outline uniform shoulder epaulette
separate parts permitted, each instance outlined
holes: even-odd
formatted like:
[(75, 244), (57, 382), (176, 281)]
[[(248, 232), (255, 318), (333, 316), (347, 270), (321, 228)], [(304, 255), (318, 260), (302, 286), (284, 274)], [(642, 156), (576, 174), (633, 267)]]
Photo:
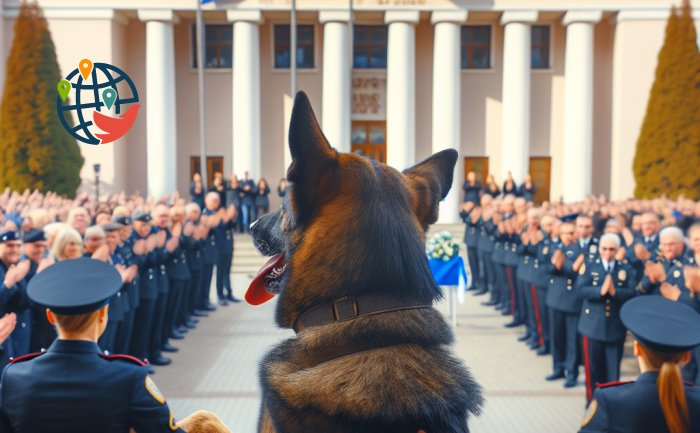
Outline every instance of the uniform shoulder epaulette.
[(110, 361), (115, 360), (124, 360), (129, 361), (136, 364), (140, 366), (144, 366), (148, 364), (147, 363), (132, 356), (123, 354), (117, 354), (111, 355), (99, 354), (102, 358)]
[(22, 362), (30, 360), (35, 358), (44, 354), (46, 352), (35, 352), (37, 353), (33, 353), (21, 356), (15, 358), (11, 358), (10, 363), (13, 364)]
[(601, 384), (596, 384), (596, 388), (605, 388), (612, 387), (634, 383), (634, 381), (612, 381), (614, 382), (610, 382)]

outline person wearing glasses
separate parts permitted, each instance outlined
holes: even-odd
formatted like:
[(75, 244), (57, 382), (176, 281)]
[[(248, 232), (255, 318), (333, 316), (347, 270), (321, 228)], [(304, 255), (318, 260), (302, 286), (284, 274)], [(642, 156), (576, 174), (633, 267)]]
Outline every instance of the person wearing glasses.
[(583, 357), (586, 374), (586, 401), (591, 402), (595, 385), (619, 380), (621, 362), (626, 330), (620, 319), (620, 310), (625, 301), (635, 296), (634, 284), (632, 280), (632, 268), (615, 258), (620, 246), (620, 239), (616, 234), (606, 233), (600, 239), (598, 256), (594, 260), (581, 265), (575, 289), (582, 302), (581, 312), (578, 325), (578, 331), (583, 337)]

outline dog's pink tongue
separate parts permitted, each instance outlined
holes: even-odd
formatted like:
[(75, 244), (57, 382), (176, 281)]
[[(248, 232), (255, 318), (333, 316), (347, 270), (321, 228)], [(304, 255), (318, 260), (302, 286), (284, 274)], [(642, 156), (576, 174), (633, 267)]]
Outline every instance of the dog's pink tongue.
[(269, 259), (252, 280), (246, 293), (245, 298), (248, 303), (252, 305), (259, 305), (273, 298), (274, 295), (266, 290), (266, 286), (265, 277), (274, 270), (272, 269), (284, 267), (285, 259), (284, 253), (279, 253)]

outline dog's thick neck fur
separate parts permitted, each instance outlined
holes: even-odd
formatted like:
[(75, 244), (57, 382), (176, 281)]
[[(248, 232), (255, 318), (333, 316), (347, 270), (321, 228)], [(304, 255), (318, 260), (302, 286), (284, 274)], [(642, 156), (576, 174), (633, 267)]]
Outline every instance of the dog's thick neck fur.
[[(469, 415), (478, 413), (482, 400), (480, 388), (462, 363), (451, 354), (448, 347), (453, 341), (453, 334), (439, 312), (434, 309), (422, 309), (391, 312), (307, 329), (277, 347), (263, 361), (261, 378), (268, 412), (277, 433), (325, 432), (344, 433), (402, 432), (415, 433), (420, 429), (430, 433), (447, 432), (468, 433), (467, 422)], [(355, 341), (371, 341), (378, 339), (387, 342), (387, 347), (362, 351), (310, 366), (306, 359), (327, 348)]]

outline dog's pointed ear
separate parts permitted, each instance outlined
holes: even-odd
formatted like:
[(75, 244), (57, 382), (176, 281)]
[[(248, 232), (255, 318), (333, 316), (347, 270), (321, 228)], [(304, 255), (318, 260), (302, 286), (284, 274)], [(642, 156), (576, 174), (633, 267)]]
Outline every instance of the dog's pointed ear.
[(301, 222), (312, 215), (328, 196), (328, 192), (332, 190), (338, 177), (334, 173), (338, 166), (338, 154), (330, 145), (322, 132), (307, 96), (304, 92), (299, 92), (296, 96), (289, 127), (289, 144), (292, 160), (287, 173), (287, 179), (292, 183), (291, 198), (293, 211)]
[(454, 170), (458, 157), (457, 151), (453, 149), (446, 149), (435, 154), (423, 161), (403, 171), (409, 186), (412, 205), (414, 212), (426, 231), (427, 226), (437, 221), (439, 202), (447, 196), (452, 185), (454, 174)]
[(292, 158), (292, 164), (289, 169), (287, 177), (290, 181), (298, 183), (320, 171), (335, 160), (338, 153), (330, 146), (319, 125), (307, 96), (304, 91), (299, 91), (296, 96), (291, 117), (289, 129), (289, 145)]

